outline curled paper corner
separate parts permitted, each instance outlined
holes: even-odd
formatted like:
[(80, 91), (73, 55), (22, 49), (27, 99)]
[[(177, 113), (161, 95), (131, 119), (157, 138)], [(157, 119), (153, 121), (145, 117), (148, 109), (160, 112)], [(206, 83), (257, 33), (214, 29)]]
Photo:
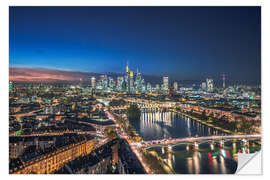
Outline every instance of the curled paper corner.
[(250, 154), (240, 153), (238, 153), (238, 166), (235, 174), (244, 175), (261, 175), (262, 173), (261, 156), (261, 151), (258, 151), (258, 152)]

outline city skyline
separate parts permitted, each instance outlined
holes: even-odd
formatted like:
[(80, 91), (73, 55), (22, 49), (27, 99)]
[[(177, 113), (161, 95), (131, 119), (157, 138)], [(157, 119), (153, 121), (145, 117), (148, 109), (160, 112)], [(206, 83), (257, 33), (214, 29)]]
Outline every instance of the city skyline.
[[(125, 77), (125, 72), (119, 73), (96, 73), (86, 72), (72, 71), (55, 69), (37, 68), (19, 68), (9, 67), (9, 79), (11, 82), (32, 83), (60, 83), (58, 82), (67, 83), (72, 83), (82, 81), (85, 83), (91, 83), (91, 78), (100, 79), (101, 76), (106, 75), (109, 77), (113, 78), (113, 80), (117, 82), (119, 77)], [(174, 82), (180, 83), (184, 85), (188, 85), (195, 84), (200, 86), (208, 79), (212, 79), (215, 85), (219, 87), (224, 87), (223, 75), (216, 77), (202, 77), (196, 80), (192, 79), (187, 79), (183, 80), (174, 78), (170, 78), (169, 86), (173, 87)], [(226, 78), (226, 86), (243, 85), (259, 86), (261, 85), (260, 81), (244, 81), (246, 80), (239, 81), (235, 81)], [(158, 83), (163, 83), (163, 77), (169, 77), (167, 76), (163, 76), (144, 74), (140, 73), (146, 80), (154, 85)]]
[[(8, 124), (8, 174), (176, 174), (238, 174), (244, 171), (241, 154), (248, 155), (253, 159), (260, 156), (262, 146), (261, 59), (261, 6), (233, 7), (165, 7), (78, 7), (64, 7), (10, 6), (9, 11), (9, 39)], [(261, 173), (262, 166), (257, 166), (251, 174)]]
[[(134, 70), (138, 68), (142, 74), (157, 76), (168, 76), (174, 79), (183, 80), (204, 80), (208, 77), (221, 80), (221, 74), (226, 74), (227, 79), (237, 81), (250, 81), (259, 83), (261, 71), (260, 52), (260, 7), (121, 7), (34, 7), (10, 7), (10, 67), (29, 68), (58, 69), (83, 72), (102, 73), (110, 72), (115, 73), (122, 73), (127, 60)], [(133, 23), (128, 24), (128, 19), (132, 19)], [(103, 16), (98, 15), (103, 12)]]

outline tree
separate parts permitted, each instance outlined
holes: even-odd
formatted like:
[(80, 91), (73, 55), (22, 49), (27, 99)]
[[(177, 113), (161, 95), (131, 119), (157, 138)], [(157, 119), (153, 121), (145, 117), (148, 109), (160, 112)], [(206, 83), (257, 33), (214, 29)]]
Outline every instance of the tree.
[(211, 122), (213, 121), (213, 118), (212, 117), (208, 117), (208, 120), (206, 121)]
[(131, 104), (127, 110), (127, 115), (128, 119), (136, 120), (140, 120), (141, 111), (136, 104)]
[(205, 109), (204, 111), (203, 109), (202, 115), (202, 119), (205, 120), (207, 118), (206, 115)]
[(134, 138), (136, 142), (138, 142), (142, 141), (142, 138), (138, 136), (137, 136)]
[(117, 138), (118, 136), (114, 129), (112, 128), (107, 128), (105, 131), (106, 136), (111, 140)]

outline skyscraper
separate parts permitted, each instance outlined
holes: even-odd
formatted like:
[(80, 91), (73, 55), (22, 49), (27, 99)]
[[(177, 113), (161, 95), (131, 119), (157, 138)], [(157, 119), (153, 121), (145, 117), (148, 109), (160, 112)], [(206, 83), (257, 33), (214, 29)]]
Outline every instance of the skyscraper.
[(127, 61), (126, 70), (126, 74), (125, 79), (127, 87), (127, 90), (126, 88), (127, 92), (130, 92), (130, 74), (128, 66), (128, 62)]
[(152, 87), (150, 83), (148, 81), (147, 86), (147, 90), (148, 92), (152, 91)]
[(206, 80), (207, 88), (208, 93), (209, 92), (213, 92), (214, 85), (213, 84), (213, 79), (211, 79), (207, 78)]
[(101, 75), (100, 78), (101, 82), (101, 86), (103, 90), (107, 90), (108, 84), (108, 80), (107, 75)]
[(134, 84), (136, 91), (142, 92), (143, 91), (144, 81), (144, 80), (138, 70), (137, 68), (137, 71), (135, 75), (135, 80)]
[(163, 87), (164, 89), (162, 90), (167, 91), (168, 91), (169, 85), (169, 81), (168, 77), (164, 76), (166, 77), (163, 77)]
[(128, 63), (127, 61), (126, 68), (126, 73), (128, 73), (129, 72)]
[(120, 76), (118, 77), (117, 78), (117, 89), (118, 91), (122, 91), (123, 89), (124, 78)]
[(130, 85), (129, 85), (130, 87), (130, 91), (133, 92), (134, 92), (134, 84), (133, 71), (130, 71)]
[(11, 80), (9, 83), (9, 92), (13, 92), (13, 84)]
[(111, 91), (112, 90), (115, 88), (115, 82), (113, 78), (111, 77), (109, 77), (108, 80), (108, 85)]
[(174, 87), (174, 91), (177, 91), (178, 89), (178, 83), (176, 82), (174, 82), (173, 87)]
[(145, 82), (143, 78), (141, 81), (142, 92), (145, 92), (146, 90)]
[(203, 90), (206, 90), (207, 88), (206, 82), (202, 82), (202, 85), (201, 86)]
[(226, 80), (225, 74), (222, 74), (223, 86), (224, 89), (225, 87), (225, 78)]
[(158, 84), (156, 84), (156, 90), (158, 93), (160, 89), (160, 85)]
[(94, 90), (96, 86), (96, 78), (95, 77), (91, 77), (91, 86)]
[(83, 86), (83, 81), (81, 77), (80, 79), (80, 88), (84, 87)]

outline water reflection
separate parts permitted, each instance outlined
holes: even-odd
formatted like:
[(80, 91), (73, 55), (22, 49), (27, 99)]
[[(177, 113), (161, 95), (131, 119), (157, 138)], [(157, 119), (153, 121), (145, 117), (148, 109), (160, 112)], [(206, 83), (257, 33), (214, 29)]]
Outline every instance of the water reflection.
[(199, 174), (200, 170), (200, 156), (199, 152), (195, 151), (193, 155), (194, 168), (195, 172), (193, 173), (198, 174)]
[(170, 137), (175, 138), (183, 137), (200, 136), (207, 136), (217, 134), (222, 134), (222, 132), (209, 127), (195, 121), (187, 117), (179, 115), (179, 114), (172, 112), (145, 112), (141, 114), (141, 118), (140, 121), (133, 121), (131, 122), (134, 127), (139, 133), (143, 138), (144, 140), (148, 140), (168, 138)]
[[(237, 168), (237, 152), (252, 153), (259, 150), (260, 146), (256, 142), (248, 141), (247, 142), (241, 141), (212, 141), (208, 142), (192, 143), (183, 143), (169, 147), (152, 147), (148, 150), (154, 150), (173, 168), (176, 173), (185, 174), (231, 174), (235, 172)], [(143, 112), (140, 121), (131, 121), (133, 126), (143, 138), (145, 140), (150, 140), (168, 138), (179, 138), (201, 136), (222, 135), (222, 132), (199, 123), (187, 117), (171, 112)]]
[[(176, 173), (185, 174), (232, 174), (236, 171), (237, 167), (237, 153), (236, 149), (239, 150), (243, 149), (246, 153), (258, 151), (261, 147), (255, 141), (251, 141), (257, 145), (250, 146), (246, 146), (241, 140), (233, 142), (231, 141), (224, 142), (224, 146), (220, 148), (219, 142), (208, 142), (200, 143), (198, 150), (194, 149), (194, 145), (184, 143), (173, 146), (171, 150), (166, 149), (166, 147), (152, 147), (147, 150), (154, 150), (173, 168)], [(212, 146), (214, 146), (214, 150), (210, 150)], [(186, 151), (187, 147), (189, 147), (189, 151)]]

